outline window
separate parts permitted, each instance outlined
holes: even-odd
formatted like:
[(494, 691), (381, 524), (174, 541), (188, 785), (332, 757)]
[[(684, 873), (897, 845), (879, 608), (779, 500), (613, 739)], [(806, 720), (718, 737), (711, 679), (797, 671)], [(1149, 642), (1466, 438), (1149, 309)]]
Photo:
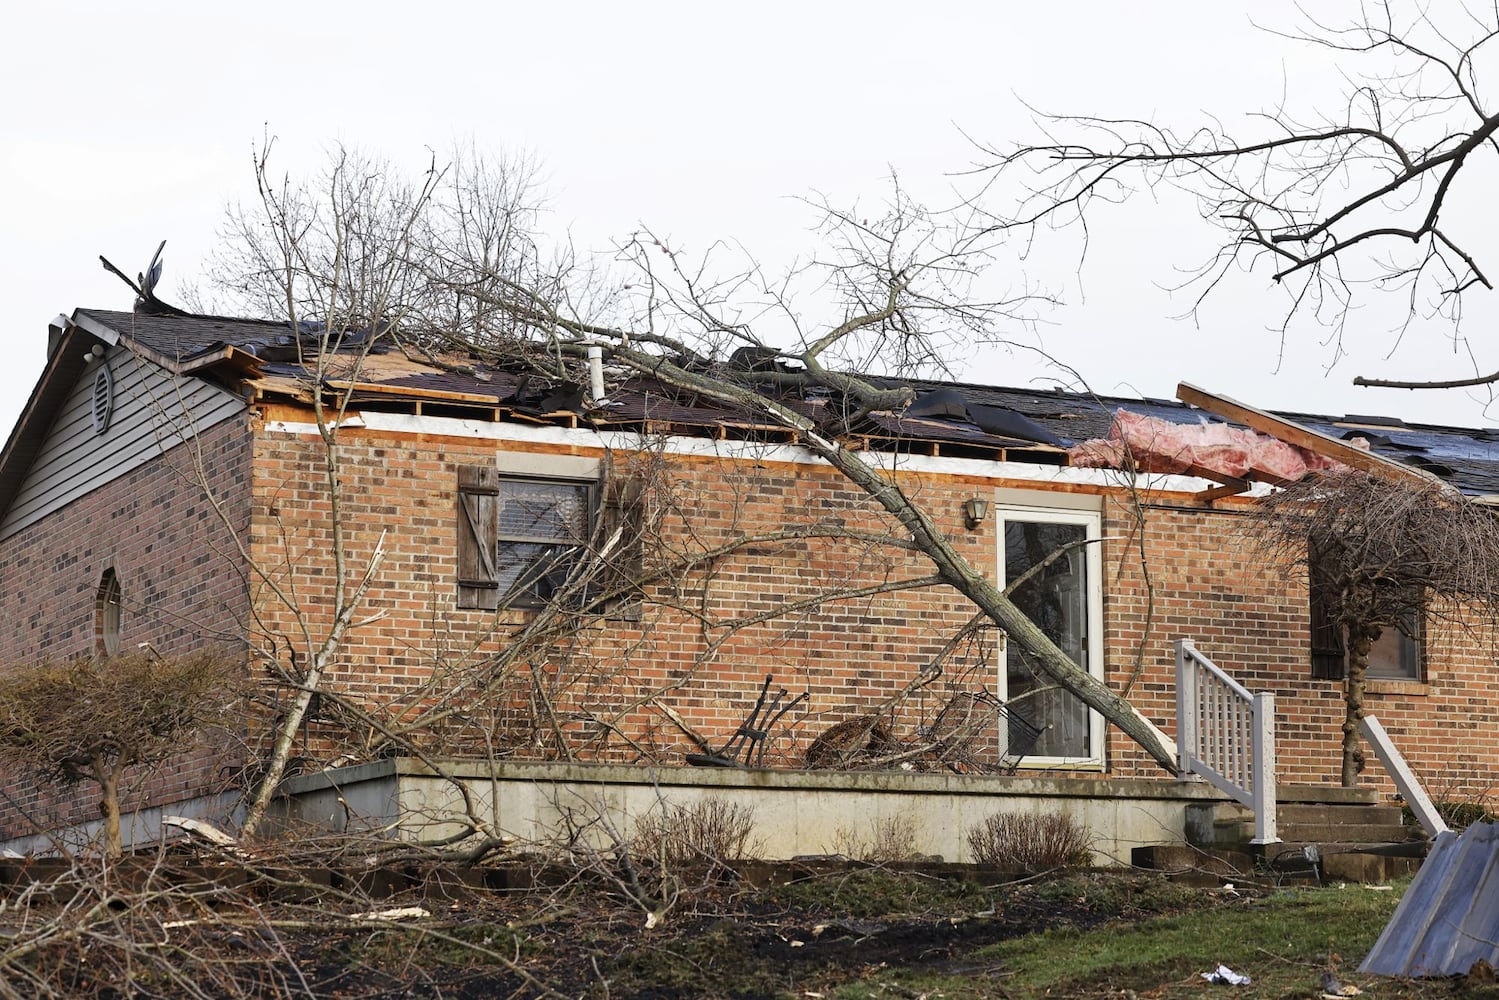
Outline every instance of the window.
[[(1400, 626), (1384, 628), (1370, 651), (1366, 679), (1420, 681), (1422, 677), (1422, 616), (1416, 611), (1407, 613)], [(1325, 593), (1320, 587), (1312, 586), (1310, 600), (1311, 651), (1312, 677), (1320, 679), (1343, 680), (1347, 671), (1347, 656), (1344, 630), (1332, 618)]]
[(459, 469), (458, 607), (488, 609), (542, 606), (566, 592), (576, 602), (585, 602), (602, 588), (612, 591), (635, 577), (639, 561), (638, 538), (622, 546), (618, 539), (597, 566), (590, 559), (632, 512), (639, 493), (604, 470), (603, 481), (506, 474), (490, 466), (466, 466)]
[(96, 597), (96, 646), (100, 652), (112, 656), (119, 652), (122, 621), (121, 608), (122, 591), (118, 577), (113, 568), (107, 568), (103, 573)]
[[(1011, 594), (1016, 605), (1069, 657), (1100, 679), (1102, 672), (1101, 566), (1098, 545), (1083, 543), (1099, 538), (1099, 515), (1088, 511), (1040, 510), (999, 511), (1001, 587), (1035, 569), (1035, 573)], [(1000, 691), (1008, 710), (1042, 731), (1027, 755), (1027, 763), (1100, 763), (1103, 757), (1103, 719), (1073, 694), (1058, 688), (1019, 645), (1007, 641), (1001, 654)], [(1058, 550), (1065, 550), (1059, 557), (1047, 562)], [(1014, 746), (1011, 752), (1024, 752), (1026, 748)]]
[(547, 602), (563, 589), (582, 561), (590, 534), (593, 484), (557, 481), (541, 481), (503, 478), (499, 481), (496, 577), (502, 605), (511, 606), (536, 606)]
[(1418, 681), (1422, 680), (1421, 657), (1421, 622), (1419, 617), (1413, 613), (1408, 615), (1400, 628), (1385, 628), (1370, 650), (1366, 679), (1409, 680)]

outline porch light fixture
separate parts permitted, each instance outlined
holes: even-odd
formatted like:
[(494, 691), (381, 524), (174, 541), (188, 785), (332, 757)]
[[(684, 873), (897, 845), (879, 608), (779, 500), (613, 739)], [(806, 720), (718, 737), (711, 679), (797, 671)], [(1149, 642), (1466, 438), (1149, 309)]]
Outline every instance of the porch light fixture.
[(976, 496), (965, 501), (963, 505), (965, 524), (969, 530), (974, 530), (987, 518), (990, 506), (990, 501)]

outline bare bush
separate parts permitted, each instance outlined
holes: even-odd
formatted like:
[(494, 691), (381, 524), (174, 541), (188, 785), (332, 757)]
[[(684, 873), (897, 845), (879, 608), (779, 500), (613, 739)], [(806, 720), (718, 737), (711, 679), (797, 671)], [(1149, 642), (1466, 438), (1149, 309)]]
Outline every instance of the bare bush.
[(1063, 813), (1053, 812), (1036, 814), (995, 814), (966, 831), (971, 854), (976, 862), (1016, 871), (1032, 871), (1085, 866), (1091, 862), (1091, 839), (1086, 829), (1070, 816)]
[(50, 779), (68, 783), (90, 780), (99, 785), (105, 824), (105, 851), (110, 858), (120, 855), (120, 783), (129, 767), (155, 765), (182, 747), (197, 732), (228, 720), (232, 711), (241, 704), (240, 687), (244, 666), (211, 650), (168, 658), (147, 647), (124, 654), (9, 668), (0, 677), (0, 761), (34, 770)]
[(1322, 648), (1330, 648), (1333, 659), (1346, 658), (1346, 669), (1337, 672), (1345, 680), (1341, 780), (1346, 787), (1355, 785), (1360, 768), (1358, 724), (1364, 713), (1365, 680), (1372, 648), (1385, 629), (1402, 629), (1433, 616), (1445, 616), (1460, 628), (1499, 621), (1499, 523), (1492, 511), (1436, 481), (1425, 483), (1377, 478), (1355, 469), (1319, 473), (1288, 485), (1260, 501), (1255, 516), (1245, 521), (1252, 540), (1263, 554), (1284, 565), (1304, 567), (1321, 612), (1312, 620), (1314, 667)]
[(708, 799), (690, 806), (667, 805), (637, 820), (631, 853), (637, 858), (667, 867), (705, 863), (714, 866), (745, 859), (752, 847), (753, 812), (751, 808), (717, 799)]
[(918, 858), (915, 821), (904, 813), (879, 818), (869, 825), (867, 834), (856, 827), (840, 826), (835, 833), (834, 852), (856, 860), (873, 864), (885, 864), (907, 862)]

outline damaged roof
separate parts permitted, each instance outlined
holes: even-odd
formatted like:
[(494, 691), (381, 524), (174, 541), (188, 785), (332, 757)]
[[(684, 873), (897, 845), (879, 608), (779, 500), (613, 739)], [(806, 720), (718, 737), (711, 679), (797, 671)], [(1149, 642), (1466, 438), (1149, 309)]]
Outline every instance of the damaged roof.
[[(347, 336), (362, 349), (359, 365), (324, 367), (324, 390), (351, 394), (361, 406), (411, 409), (420, 412), (584, 426), (735, 436), (786, 433), (765, 419), (642, 375), (611, 384), (608, 406), (591, 405), (581, 386), (470, 359), (434, 359), (404, 354), (386, 339), (361, 330)], [(1118, 409), (1179, 424), (1219, 421), (1220, 417), (1182, 401), (1100, 395), (1053, 389), (1007, 388), (938, 380), (871, 378), (878, 387), (912, 389), (915, 399), (903, 410), (848, 415), (845, 434), (864, 446), (940, 455), (1067, 464), (1067, 447), (1087, 439), (1107, 437)], [(104, 325), (178, 369), (210, 375), (254, 398), (306, 398), (314, 375), (300, 359), (299, 349), (316, 348), (320, 331), (308, 324), (296, 332), (286, 323), (223, 317), (81, 309), (74, 316), (79, 323)], [(1276, 413), (1275, 417), (1337, 440), (1366, 439), (1373, 454), (1431, 474), (1468, 495), (1499, 495), (1499, 428), (1467, 429), (1405, 422), (1387, 417)], [(841, 400), (832, 393), (810, 390), (777, 398), (808, 416), (832, 417)]]

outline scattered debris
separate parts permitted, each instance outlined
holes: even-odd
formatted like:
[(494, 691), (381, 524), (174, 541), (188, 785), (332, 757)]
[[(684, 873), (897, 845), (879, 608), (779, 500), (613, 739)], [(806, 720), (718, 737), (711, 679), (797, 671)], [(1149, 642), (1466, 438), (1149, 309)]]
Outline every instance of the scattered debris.
[(352, 914), (350, 918), (357, 920), (373, 920), (390, 921), (416, 919), (424, 919), (431, 916), (430, 911), (420, 906), (407, 906)]
[(171, 815), (163, 815), (161, 821), (163, 827), (175, 827), (221, 848), (236, 854), (242, 854), (237, 841), (233, 836), (203, 821), (187, 817)]
[(1341, 983), (1332, 971), (1323, 971), (1319, 981), (1319, 987), (1321, 998), (1338, 998), (1358, 996), (1364, 991), (1354, 985)]
[(1201, 973), (1201, 977), (1209, 983), (1222, 985), (1245, 986), (1249, 985), (1253, 982), (1250, 976), (1237, 973), (1221, 963), (1211, 972)]

